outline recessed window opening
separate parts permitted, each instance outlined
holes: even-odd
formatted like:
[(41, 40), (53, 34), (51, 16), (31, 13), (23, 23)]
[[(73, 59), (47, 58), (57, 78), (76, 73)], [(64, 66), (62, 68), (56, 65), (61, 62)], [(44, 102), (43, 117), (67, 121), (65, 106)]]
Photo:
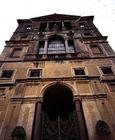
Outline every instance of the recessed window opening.
[(55, 31), (55, 29), (60, 30), (62, 29), (62, 22), (53, 22), (49, 23), (49, 29), (52, 30), (54, 29)]
[(24, 34), (19, 37), (22, 39), (27, 39), (28, 35), (26, 34)]
[(108, 86), (111, 92), (115, 92), (115, 82), (110, 82), (109, 81)]
[(71, 30), (71, 23), (69, 22), (64, 22), (64, 27), (69, 30)]
[(86, 36), (92, 36), (90, 32), (87, 32), (83, 34)]
[(104, 75), (105, 74), (113, 74), (112, 68), (110, 67), (101, 67), (101, 69)]
[(77, 76), (82, 75), (80, 76), (85, 75), (85, 73), (84, 68), (75, 68), (74, 70), (75, 76)]
[(11, 54), (10, 58), (11, 57), (16, 58), (19, 58), (22, 50), (22, 48), (15, 48)]
[(41, 69), (30, 69), (28, 75), (28, 77), (34, 78), (35, 77), (41, 77)]
[(13, 74), (14, 70), (3, 70), (1, 76), (1, 78), (11, 78)]
[(93, 54), (103, 54), (103, 52), (99, 45), (90, 45), (90, 47), (92, 51)]
[(40, 31), (46, 31), (47, 25), (47, 23), (41, 23), (40, 26)]

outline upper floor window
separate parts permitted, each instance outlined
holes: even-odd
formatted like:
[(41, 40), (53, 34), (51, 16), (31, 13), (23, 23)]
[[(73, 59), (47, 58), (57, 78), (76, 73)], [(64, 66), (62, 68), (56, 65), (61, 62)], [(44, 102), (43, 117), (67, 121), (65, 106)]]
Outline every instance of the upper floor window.
[(75, 76), (82, 76), (86, 75), (85, 72), (84, 68), (80, 68), (82, 67), (78, 68), (74, 68), (74, 72)]
[(50, 38), (48, 42), (48, 54), (52, 54), (65, 53), (65, 46), (63, 38), (60, 36), (54, 36)]
[(29, 68), (28, 77), (32, 78), (36, 78), (41, 77), (42, 70), (40, 69), (30, 69)]
[(89, 32), (85, 32), (84, 35), (86, 37), (91, 37), (93, 35)]
[(45, 31), (47, 28), (47, 23), (41, 23), (40, 26), (40, 31)]
[(22, 48), (14, 48), (12, 52), (10, 57), (17, 58), (19, 58), (22, 51)]
[(103, 74), (105, 75), (109, 75), (114, 74), (111, 66), (107, 66), (109, 67), (100, 67)]
[(49, 30), (61, 30), (62, 28), (62, 22), (53, 22), (49, 23)]
[(1, 75), (1, 79), (2, 78), (8, 79), (12, 77), (14, 70), (3, 70)]
[(97, 54), (103, 54), (103, 52), (99, 45), (90, 45), (90, 50), (91, 48), (92, 53), (96, 55)]
[(24, 40), (27, 39), (28, 35), (26, 34), (21, 34), (20, 37), (20, 39)]
[(71, 23), (69, 22), (64, 22), (64, 25), (65, 29), (71, 30)]
[(26, 30), (30, 31), (32, 28), (32, 26), (31, 25), (27, 25), (26, 28)]
[(108, 85), (109, 89), (111, 92), (115, 92), (115, 82), (109, 82)]

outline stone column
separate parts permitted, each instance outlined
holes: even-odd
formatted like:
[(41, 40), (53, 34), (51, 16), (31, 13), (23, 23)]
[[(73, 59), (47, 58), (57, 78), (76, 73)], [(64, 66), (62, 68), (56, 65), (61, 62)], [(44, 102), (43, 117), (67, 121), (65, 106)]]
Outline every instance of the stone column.
[(41, 124), (40, 126), (41, 122), (41, 111), (42, 103), (39, 101), (36, 105), (35, 113), (34, 117), (33, 130), (32, 140), (40, 140), (40, 130)]
[(47, 56), (48, 46), (48, 40), (45, 40), (44, 51), (44, 58), (48, 57)]
[(76, 100), (75, 102), (75, 106), (77, 114), (77, 119), (79, 128), (80, 136), (80, 140), (88, 140), (88, 137), (86, 127), (84, 118), (82, 109), (81, 104), (79, 100)]
[(47, 25), (46, 30), (49, 31), (49, 23), (47, 23)]
[(65, 39), (65, 47), (67, 55), (67, 57), (71, 57), (71, 54), (69, 54), (70, 52), (69, 53), (69, 48), (67, 39)]
[(65, 30), (64, 23), (63, 21), (62, 24), (62, 30)]

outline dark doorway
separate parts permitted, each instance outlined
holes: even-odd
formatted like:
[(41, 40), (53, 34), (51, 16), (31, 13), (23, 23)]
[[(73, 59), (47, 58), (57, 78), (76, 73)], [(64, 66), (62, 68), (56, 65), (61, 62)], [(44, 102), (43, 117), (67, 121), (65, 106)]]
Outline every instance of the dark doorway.
[(42, 121), (41, 136), (41, 140), (79, 140), (79, 132), (77, 126), (78, 128), (75, 111), (75, 107), (73, 101), (73, 95), (71, 91), (68, 87), (65, 86), (60, 84), (56, 84), (47, 89), (45, 93), (44, 94), (43, 98), (42, 115)]
[(43, 101), (42, 104), (39, 102), (37, 103), (36, 108), (34, 121), (33, 128), (33, 133), (32, 140), (88, 140), (87, 134), (84, 117), (83, 114), (81, 102), (78, 100), (74, 101), (73, 98), (73, 94), (71, 90), (66, 86), (58, 83), (47, 88), (44, 93), (43, 97)]

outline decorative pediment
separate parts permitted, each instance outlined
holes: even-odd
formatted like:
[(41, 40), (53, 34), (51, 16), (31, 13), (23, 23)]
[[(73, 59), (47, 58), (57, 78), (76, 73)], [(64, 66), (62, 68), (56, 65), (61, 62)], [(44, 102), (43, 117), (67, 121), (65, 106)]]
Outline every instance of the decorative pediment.
[(75, 19), (75, 20), (79, 18), (80, 16), (67, 15), (63, 14), (55, 14), (57, 13), (49, 15), (38, 17), (30, 19), (32, 20), (36, 20), (40, 21), (43, 20), (47, 21), (51, 21), (54, 20), (52, 21), (63, 20), (70, 20)]

